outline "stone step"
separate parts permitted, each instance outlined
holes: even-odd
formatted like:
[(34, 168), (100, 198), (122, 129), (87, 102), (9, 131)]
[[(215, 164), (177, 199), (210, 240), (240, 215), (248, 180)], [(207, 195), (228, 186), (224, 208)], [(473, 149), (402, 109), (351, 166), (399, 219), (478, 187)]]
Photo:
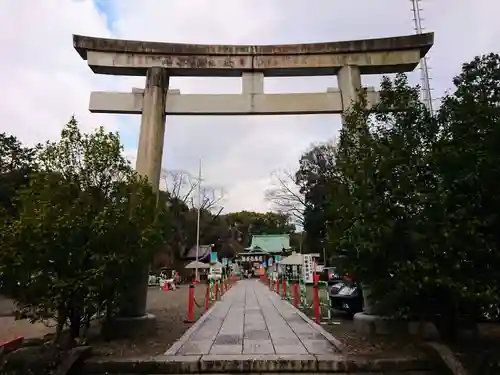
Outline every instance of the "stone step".
[(136, 359), (128, 358), (122, 359), (90, 358), (81, 365), (79, 374), (83, 375), (114, 374), (174, 374), (179, 373), (186, 374), (241, 373), (245, 374), (260, 373), (331, 373), (338, 374), (347, 373), (351, 374), (418, 375), (438, 375), (437, 370), (438, 366), (429, 360), (413, 358), (385, 359), (368, 359), (353, 357), (348, 358), (340, 355), (334, 355), (329, 358), (323, 357), (302, 359), (290, 357), (272, 358), (265, 356), (256, 356), (252, 359), (243, 360), (236, 357), (232, 360), (228, 358), (220, 359), (202, 360), (201, 356), (160, 356), (153, 359)]
[[(316, 372), (301, 373), (307, 375), (332, 375), (330, 374), (339, 375), (449, 375), (449, 372), (423, 371), (411, 371), (407, 372), (355, 372), (347, 372), (340, 373), (324, 372), (320, 373)], [(228, 374), (249, 375), (259, 375), (263, 374), (262, 372), (242, 373), (238, 373), (234, 372)], [(288, 375), (297, 374), (299, 373), (292, 372), (288, 373), (284, 372), (277, 372), (273, 373), (266, 373), (272, 375)], [(107, 373), (109, 375), (136, 375), (140, 373)], [(184, 374), (172, 374), (168, 373), (160, 374), (149, 374), (141, 373), (143, 375), (186, 375)], [(220, 373), (207, 373), (203, 375), (220, 375)], [(85, 373), (79, 373), (79, 375), (88, 375)]]

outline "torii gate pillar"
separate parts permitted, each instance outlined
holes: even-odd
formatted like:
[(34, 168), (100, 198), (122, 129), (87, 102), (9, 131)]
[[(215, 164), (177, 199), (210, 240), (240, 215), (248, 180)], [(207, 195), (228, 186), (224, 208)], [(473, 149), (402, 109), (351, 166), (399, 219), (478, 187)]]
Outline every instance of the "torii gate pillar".
[(161, 163), (163, 150), (166, 114), (166, 102), (169, 80), (167, 69), (162, 67), (152, 67), (147, 69), (145, 90), (143, 96), (143, 107), (136, 164), (136, 169), (139, 175), (146, 176), (154, 191), (158, 191), (161, 169)]

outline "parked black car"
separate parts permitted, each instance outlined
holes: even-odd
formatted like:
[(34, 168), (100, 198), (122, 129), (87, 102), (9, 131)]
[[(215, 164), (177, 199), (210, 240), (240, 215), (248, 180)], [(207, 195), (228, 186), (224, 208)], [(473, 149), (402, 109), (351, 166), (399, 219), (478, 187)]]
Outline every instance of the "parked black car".
[(346, 312), (353, 315), (363, 310), (363, 296), (362, 291), (360, 285), (353, 281), (344, 280), (335, 284), (331, 287), (329, 292), (331, 304), (332, 309)]

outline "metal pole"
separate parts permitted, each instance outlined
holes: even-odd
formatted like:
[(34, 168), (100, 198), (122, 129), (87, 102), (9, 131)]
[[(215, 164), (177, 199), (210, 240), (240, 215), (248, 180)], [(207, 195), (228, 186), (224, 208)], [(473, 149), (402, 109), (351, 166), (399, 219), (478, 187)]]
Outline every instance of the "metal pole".
[(300, 234), (299, 248), (299, 252), (301, 255), (302, 251), (302, 245), (303, 237), (302, 239), (303, 233), (303, 232), (302, 230)]
[[(200, 221), (201, 199), (201, 159), (200, 157), (199, 166), (198, 180), (197, 193), (198, 197), (197, 198), (197, 207), (198, 205), (197, 214), (197, 225), (196, 246), (196, 259), (197, 263), (199, 260), (199, 256), (200, 236)], [(198, 264), (196, 264), (195, 273), (195, 280), (198, 281)]]
[[(421, 78), (422, 90), (422, 100), (427, 107), (430, 112), (433, 112), (432, 98), (430, 85), (430, 81), (427, 62), (427, 58), (423, 57), (420, 61)], [(422, 22), (420, 11), (420, 0), (410, 0), (412, 4), (413, 8), (414, 22), (414, 27), (417, 34), (422, 34), (423, 29), (422, 26)]]

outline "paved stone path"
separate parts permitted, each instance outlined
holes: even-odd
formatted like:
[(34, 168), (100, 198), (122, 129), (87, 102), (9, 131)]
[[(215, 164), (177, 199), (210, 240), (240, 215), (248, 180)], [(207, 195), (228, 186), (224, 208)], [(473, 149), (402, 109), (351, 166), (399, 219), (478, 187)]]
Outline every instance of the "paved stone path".
[(275, 356), (282, 355), (321, 355), (338, 353), (339, 349), (334, 345), (336, 341), (333, 337), (280, 297), (257, 280), (241, 280), (229, 290), (215, 306), (187, 331), (185, 335), (168, 350), (165, 355), (174, 356), (205, 355), (227, 357), (231, 355), (265, 355)]

